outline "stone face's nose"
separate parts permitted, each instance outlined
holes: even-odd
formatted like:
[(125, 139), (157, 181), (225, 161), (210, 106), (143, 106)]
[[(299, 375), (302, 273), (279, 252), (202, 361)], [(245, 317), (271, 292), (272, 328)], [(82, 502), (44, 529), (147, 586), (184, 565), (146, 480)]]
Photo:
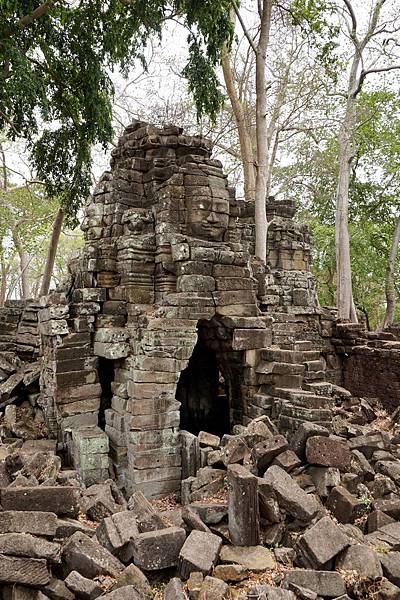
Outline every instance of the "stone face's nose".
[(210, 223), (218, 223), (219, 221), (219, 220), (215, 212), (213, 211), (211, 211), (206, 220)]

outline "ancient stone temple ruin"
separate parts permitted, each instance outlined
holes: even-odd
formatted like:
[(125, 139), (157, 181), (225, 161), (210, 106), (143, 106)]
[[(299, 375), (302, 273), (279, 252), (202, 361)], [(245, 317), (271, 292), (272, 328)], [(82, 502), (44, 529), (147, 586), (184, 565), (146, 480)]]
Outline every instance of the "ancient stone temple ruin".
[[(251, 418), (266, 414), (278, 419), (283, 430), (294, 430), (303, 419), (326, 424), (330, 421), (329, 399), (320, 392), (326, 364), (320, 354), (325, 324), (317, 307), (314, 280), (309, 270), (310, 238), (305, 227), (294, 222), (294, 205), (269, 200), (268, 264), (267, 269), (252, 259), (254, 246), (254, 205), (235, 200), (235, 191), (229, 187), (219, 161), (210, 158), (211, 145), (205, 138), (185, 136), (179, 127), (157, 128), (138, 121), (126, 129), (112, 155), (111, 170), (102, 177), (86, 207), (84, 220), (85, 246), (81, 256), (71, 264), (71, 279), (65, 289), (44, 299), (39, 313), (43, 366), (41, 377), (42, 402), (51, 433), (67, 444), (69, 459), (87, 484), (107, 477), (110, 458), (116, 477), (128, 493), (140, 489), (147, 495), (157, 495), (178, 489), (181, 480), (197, 468), (200, 457), (193, 437), (203, 430), (220, 435), (230, 432), (235, 424), (246, 424)], [(317, 344), (311, 344), (307, 331), (318, 338)]]
[(206, 458), (197, 436), (201, 430), (221, 436), (266, 414), (284, 434), (294, 432), (303, 421), (312, 421), (330, 428), (334, 401), (343, 397), (343, 356), (349, 352), (349, 343), (334, 339), (334, 312), (318, 306), (314, 279), (310, 271), (311, 239), (306, 227), (296, 222), (294, 204), (268, 199), (267, 266), (254, 259), (254, 205), (237, 200), (219, 161), (211, 158), (211, 143), (204, 138), (184, 135), (181, 129), (170, 125), (160, 129), (138, 121), (128, 127), (112, 154), (111, 169), (103, 175), (85, 209), (83, 225), (86, 246), (70, 267), (70, 280), (61, 289), (41, 299), (38, 314), (41, 353), (40, 398), (50, 436), (63, 444), (66, 462), (75, 468), (86, 485), (109, 478), (109, 468), (126, 495), (140, 489), (149, 498), (180, 489), (181, 480), (195, 474)]

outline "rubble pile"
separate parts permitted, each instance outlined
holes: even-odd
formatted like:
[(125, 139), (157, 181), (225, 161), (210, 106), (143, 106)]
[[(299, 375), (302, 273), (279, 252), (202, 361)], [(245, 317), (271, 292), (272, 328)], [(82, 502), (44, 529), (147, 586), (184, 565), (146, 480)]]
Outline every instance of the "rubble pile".
[(41, 407), (39, 382), (41, 362), (38, 358), (39, 350), (38, 321), (37, 314), (39, 304), (31, 302), (9, 301), (0, 310), (0, 437), (3, 441), (9, 438), (18, 438), (22, 440), (35, 439), (44, 437), (48, 434), (43, 411)]
[(100, 597), (110, 600), (178, 600), (261, 599), (265, 600), (328, 599), (364, 599), (393, 600), (400, 597), (400, 456), (398, 440), (385, 431), (369, 430), (364, 426), (352, 425), (353, 433), (346, 438), (314, 423), (303, 423), (290, 441), (280, 434), (267, 416), (252, 420), (247, 427), (236, 426), (233, 433), (221, 438), (203, 431), (198, 436), (182, 431), (184, 449), (190, 447), (190, 454), (181, 457), (186, 470), (194, 473), (182, 481), (181, 504), (159, 500), (150, 502), (137, 490), (127, 501), (113, 480), (84, 487), (74, 470), (62, 469), (55, 440), (27, 440), (19, 447), (12, 443), (2, 447), (0, 466), (0, 578), (1, 600), (88, 600)]

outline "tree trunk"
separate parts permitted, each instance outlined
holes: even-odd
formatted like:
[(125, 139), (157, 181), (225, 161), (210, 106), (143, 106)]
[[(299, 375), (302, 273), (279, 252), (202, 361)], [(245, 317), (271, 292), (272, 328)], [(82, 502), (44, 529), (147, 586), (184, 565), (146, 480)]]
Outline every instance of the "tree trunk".
[(399, 245), (400, 243), (400, 217), (398, 217), (393, 235), (386, 280), (385, 284), (386, 306), (386, 310), (384, 318), (378, 330), (381, 331), (393, 323), (394, 312), (396, 301), (395, 278), (395, 269)]
[(20, 263), (20, 280), (21, 298), (25, 300), (29, 298), (30, 289), (28, 267), (29, 269), (29, 256), (23, 247), (17, 228), (18, 227), (14, 227), (12, 235), (14, 244), (18, 254)]
[(260, 33), (256, 56), (256, 128), (257, 150), (255, 203), (255, 255), (263, 261), (266, 261), (267, 226), (266, 207), (266, 196), (268, 176), (269, 154), (268, 140), (267, 115), (266, 65), (266, 56), (269, 40), (269, 36), (271, 20), (271, 11), (272, 7), (271, 0), (264, 0), (262, 9)]
[(9, 269), (9, 268), (5, 263), (3, 256), (1, 256), (0, 261), (1, 278), (0, 287), (0, 307), (4, 307), (5, 301), (6, 301), (7, 287), (7, 277)]
[(241, 157), (243, 166), (244, 190), (245, 201), (254, 202), (255, 196), (255, 184), (254, 159), (251, 136), (248, 130), (242, 103), (239, 98), (235, 86), (234, 79), (230, 62), (229, 50), (225, 47), (222, 58), (222, 67), (226, 87), (234, 115), (238, 131), (240, 146)]
[(47, 295), (49, 290), (56, 254), (61, 232), (64, 216), (63, 210), (60, 207), (53, 224), (52, 233), (44, 270), (39, 296)]
[(358, 85), (357, 73), (359, 62), (357, 53), (353, 60), (349, 81), (347, 103), (345, 116), (340, 128), (339, 139), (339, 172), (336, 199), (336, 216), (335, 220), (337, 289), (337, 298), (338, 316), (340, 320), (347, 320), (357, 323), (357, 316), (354, 305), (352, 290), (352, 278), (350, 256), (350, 243), (348, 227), (348, 217), (349, 191), (351, 164), (354, 157), (354, 131), (356, 124), (356, 97)]
[(7, 168), (6, 163), (5, 153), (2, 145), (0, 142), (0, 151), (2, 162), (2, 177), (3, 179), (2, 186), (4, 190), (7, 190), (8, 186)]

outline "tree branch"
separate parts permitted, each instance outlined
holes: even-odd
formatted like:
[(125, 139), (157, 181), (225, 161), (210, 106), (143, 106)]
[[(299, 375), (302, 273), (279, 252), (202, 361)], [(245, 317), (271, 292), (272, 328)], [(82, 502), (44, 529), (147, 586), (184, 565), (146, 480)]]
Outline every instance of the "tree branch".
[(36, 20), (42, 17), (49, 12), (53, 5), (53, 2), (45, 2), (35, 9), (32, 13), (21, 18), (18, 22), (18, 26), (22, 28), (26, 27), (33, 23)]
[(236, 15), (239, 21), (245, 35), (249, 43), (255, 54), (257, 54), (257, 49), (251, 36), (244, 22), (241, 14), (240, 13), (236, 0), (232, 0), (233, 7)]
[(352, 24), (352, 31), (351, 35), (355, 37), (356, 37), (357, 29), (357, 21), (355, 13), (351, 3), (350, 0), (343, 0), (346, 7), (347, 8), (351, 18)]
[(391, 71), (400, 69), (400, 64), (396, 64), (398, 65), (386, 66), (388, 67), (375, 68), (364, 70), (362, 70), (360, 75), (358, 88), (358, 92), (360, 91), (363, 83), (367, 75), (374, 73), (379, 73)]

